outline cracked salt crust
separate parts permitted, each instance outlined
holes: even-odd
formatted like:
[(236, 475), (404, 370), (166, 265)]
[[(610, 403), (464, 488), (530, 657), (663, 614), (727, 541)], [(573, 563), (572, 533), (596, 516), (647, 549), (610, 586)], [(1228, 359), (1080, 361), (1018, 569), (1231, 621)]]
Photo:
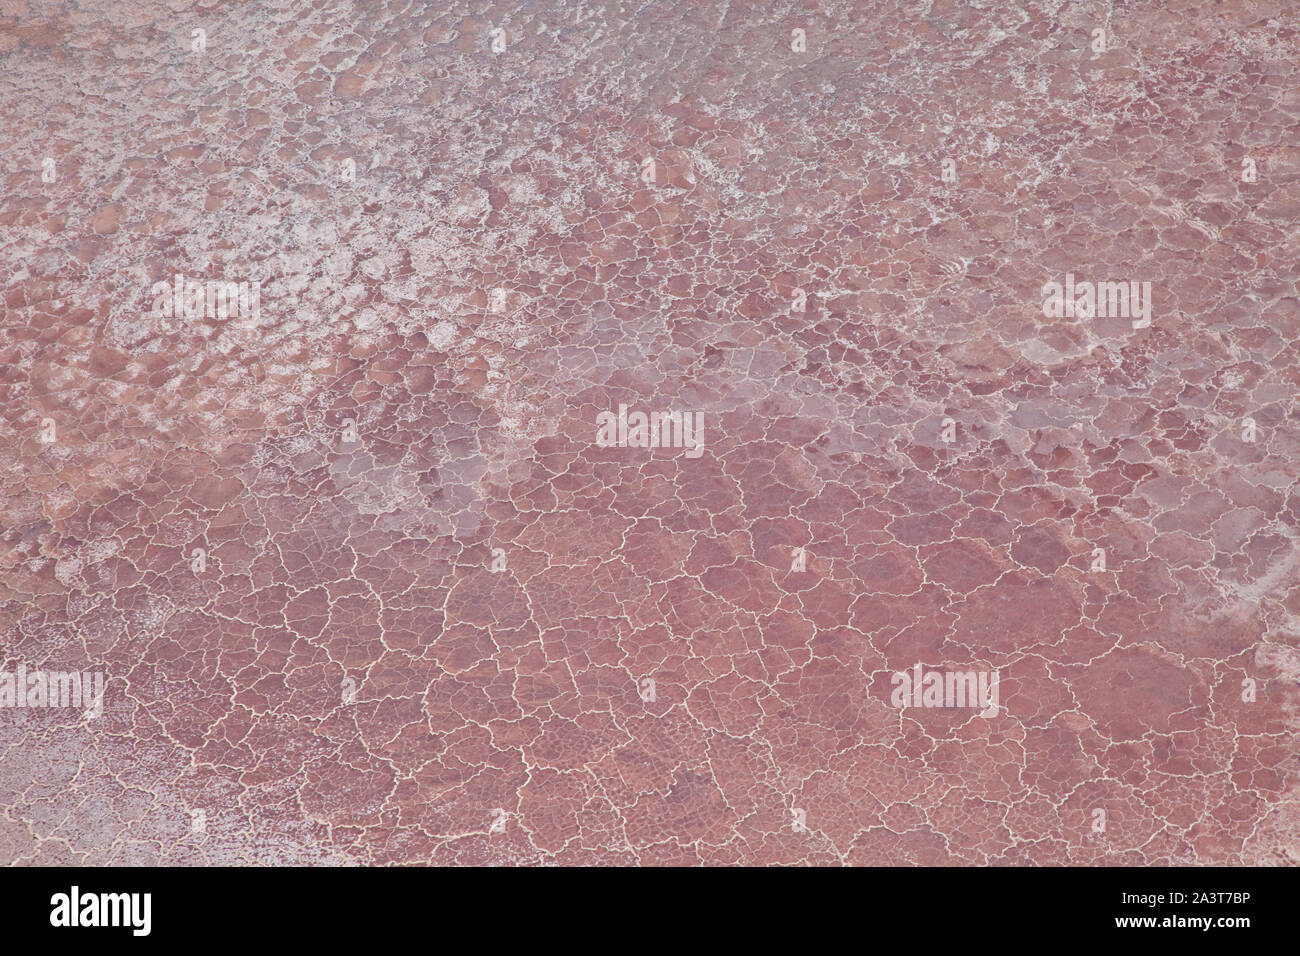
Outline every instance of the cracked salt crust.
[[(507, 21), (508, 50), (490, 52), (487, 19), (464, 8), (378, 4), (364, 16), (264, 2), (208, 11), (210, 45), (200, 63), (144, 10), (0, 16), (7, 85), (0, 120), (15, 159), (0, 175), (5, 236), (2, 423), (8, 514), (0, 586), (0, 661), (81, 647), (124, 679), (100, 726), (62, 733), (31, 718), (0, 717), (0, 768), (0, 862), (1227, 864), (1300, 861), (1296, 769), (1284, 757), (1296, 730), (1294, 540), (1299, 509), (1291, 394), (1296, 336), (1292, 156), (1294, 23), (1281, 3), (1223, 4), (1177, 20), (1158, 8), (1111, 11), (1114, 51), (1090, 60), (1087, 12), (1027, 1), (998, 6), (831, 3), (808, 19), (809, 53), (789, 51), (789, 24), (755, 9), (654, 5), (583, 22), (555, 4)], [(1158, 290), (1154, 329), (1114, 333), (1041, 317), (1041, 279), (1129, 270)], [(1002, 671), (1005, 706), (996, 718), (892, 710), (878, 683), (915, 662)], [(141, 312), (151, 281), (178, 273), (262, 282), (257, 324), (156, 324)], [(619, 406), (702, 409), (709, 448), (703, 458), (593, 447), (594, 416)], [(38, 764), (81, 768), (51, 791), (52, 818), (31, 812)], [(648, 154), (671, 180), (648, 188), (636, 175)], [(338, 425), (358, 421), (359, 448), (339, 450)], [(111, 794), (93, 824), (76, 810), (105, 789)], [(33, 437), (47, 415), (59, 424), (53, 447)], [(1260, 425), (1255, 444), (1234, 438), (1246, 414)], [(1238, 162), (1258, 158), (1259, 182), (1242, 185)], [(512, 295), (504, 316), (485, 308), (496, 287)], [(1099, 805), (1112, 821), (1102, 840), (1087, 825)], [(209, 573), (190, 571), (190, 548), (209, 551)], [(190, 811), (207, 807), (207, 834), (190, 833)], [(1240, 700), (1244, 676), (1260, 683), (1255, 703)], [(937, 162), (951, 156), (958, 182), (942, 182)]]

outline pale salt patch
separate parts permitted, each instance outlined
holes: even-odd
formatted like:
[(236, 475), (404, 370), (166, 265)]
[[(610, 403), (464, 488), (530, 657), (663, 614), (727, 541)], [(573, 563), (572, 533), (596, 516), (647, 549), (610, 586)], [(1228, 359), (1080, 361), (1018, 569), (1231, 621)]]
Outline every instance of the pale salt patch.
[(426, 333), (430, 346), (439, 350), (444, 350), (454, 342), (458, 332), (457, 326), (449, 321), (441, 321)]
[(58, 559), (55, 566), (55, 578), (60, 583), (69, 587), (75, 586), (82, 567), (82, 562), (78, 557), (74, 556), (68, 558)]
[(287, 452), (291, 455), (297, 455), (319, 450), (319, 442), (309, 434), (298, 433), (287, 435), (284, 440)]
[(539, 200), (541, 196), (534, 178), (519, 174), (503, 177), (501, 185), (512, 203), (527, 203)]
[(99, 563), (119, 553), (122, 549), (122, 543), (116, 538), (94, 540), (85, 546), (86, 558), (86, 564), (91, 565)]

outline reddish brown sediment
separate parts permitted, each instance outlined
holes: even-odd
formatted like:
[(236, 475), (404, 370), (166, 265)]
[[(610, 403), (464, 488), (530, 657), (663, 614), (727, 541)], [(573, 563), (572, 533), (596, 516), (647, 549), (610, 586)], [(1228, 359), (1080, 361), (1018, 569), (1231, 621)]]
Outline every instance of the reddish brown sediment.
[[(100, 717), (60, 708), (0, 707), (0, 863), (933, 864), (1247, 864), (1300, 862), (1300, 523), (1296, 264), (1300, 257), (1300, 21), (1288, 2), (669, 4), (300, 4), (32, 4), (0, 6), (0, 482), (0, 670), (103, 671), (108, 681)], [(997, 707), (894, 706), (895, 677), (916, 668), (998, 675)], [(1150, 282), (1150, 327), (1125, 315), (1046, 315), (1045, 283)], [(648, 449), (598, 441), (601, 415), (626, 411), (699, 413), (698, 444)], [(198, 316), (157, 315), (158, 283), (203, 282)], [(254, 314), (208, 315), (214, 282), (250, 283)]]

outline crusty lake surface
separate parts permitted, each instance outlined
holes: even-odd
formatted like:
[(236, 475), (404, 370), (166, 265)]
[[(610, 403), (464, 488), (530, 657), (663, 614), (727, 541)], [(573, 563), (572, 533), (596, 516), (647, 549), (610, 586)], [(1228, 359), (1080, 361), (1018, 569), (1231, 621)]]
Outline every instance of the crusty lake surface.
[[(445, 3), (37, 4), (14, 0), (0, 9), (0, 670), (103, 671), (107, 684), (100, 717), (65, 708), (0, 707), (0, 863), (929, 864), (1256, 864), (1300, 862), (1300, 514), (1296, 339), (1300, 336), (1300, 20), (1291, 2), (1008, 3)], [(891, 704), (894, 676), (914, 669), (998, 674), (995, 711)], [(1045, 315), (1044, 285), (1074, 282), (1151, 283), (1149, 327), (1121, 315)], [(700, 414), (702, 447), (597, 442), (597, 420), (620, 409)], [(188, 282), (255, 284), (253, 315), (187, 313)], [(169, 316), (154, 308), (168, 283), (183, 293)]]

